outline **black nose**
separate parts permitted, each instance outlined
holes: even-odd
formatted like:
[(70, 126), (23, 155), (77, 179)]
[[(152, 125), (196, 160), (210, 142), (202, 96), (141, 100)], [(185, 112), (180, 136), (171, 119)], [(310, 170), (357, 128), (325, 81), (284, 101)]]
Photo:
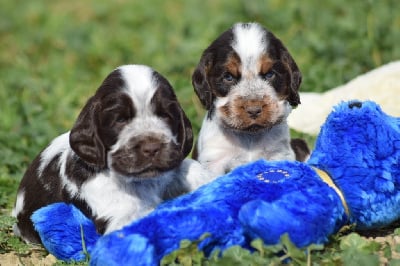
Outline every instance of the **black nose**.
[(261, 114), (262, 110), (261, 106), (247, 106), (246, 109), (246, 111), (251, 118), (255, 119)]
[(162, 144), (158, 142), (146, 142), (142, 144), (140, 148), (142, 154), (147, 157), (150, 157), (154, 156), (160, 151)]
[(362, 106), (362, 102), (358, 101), (352, 101), (352, 102), (348, 104), (349, 108), (353, 109), (354, 107), (359, 108), (363, 107)]

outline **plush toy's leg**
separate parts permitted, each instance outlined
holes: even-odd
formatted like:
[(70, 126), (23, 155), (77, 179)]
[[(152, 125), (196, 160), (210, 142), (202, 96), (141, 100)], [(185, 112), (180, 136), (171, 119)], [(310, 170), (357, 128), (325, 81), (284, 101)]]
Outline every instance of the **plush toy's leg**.
[[(255, 200), (243, 205), (238, 216), (243, 226), (245, 232), (251, 239), (262, 238), (264, 243), (268, 245), (277, 244), (283, 234), (288, 233), (291, 240), (297, 247), (303, 247), (312, 244), (320, 244), (324, 243), (328, 240), (328, 236), (336, 232), (346, 221), (342, 219), (345, 217), (343, 207), (340, 203), (340, 200), (326, 200), (323, 203), (310, 200), (299, 192), (293, 199), (270, 202), (266, 202), (261, 200)], [(329, 195), (321, 194), (321, 200), (325, 196), (329, 199)]]
[(96, 245), (96, 247), (91, 254), (90, 266), (101, 266), (105, 265), (110, 266), (130, 265), (143, 266), (155, 266), (160, 264), (156, 261), (155, 256), (154, 246), (150, 244), (148, 239), (138, 234), (130, 234), (126, 235), (122, 232), (117, 231), (117, 232), (106, 235), (99, 239)]
[(59, 259), (67, 261), (81, 261), (85, 259), (87, 255), (85, 252), (91, 253), (90, 252), (100, 236), (96, 231), (95, 226), (92, 221), (83, 215), (80, 210), (73, 206), (63, 203), (55, 203), (37, 210), (31, 217), (35, 228), (38, 232), (45, 248), (52, 254)]
[(222, 250), (233, 245), (243, 245), (245, 241), (241, 228), (237, 220), (232, 218), (228, 213), (218, 209), (219, 208), (196, 208), (176, 209), (156, 211), (132, 224), (120, 230), (111, 233), (101, 238), (96, 245), (91, 255), (94, 265), (136, 265), (151, 263), (158, 264), (163, 257), (173, 251), (179, 248), (180, 242), (185, 239), (193, 241), (198, 240), (205, 232), (211, 235), (199, 243), (198, 247), (207, 254), (211, 252), (216, 248)]

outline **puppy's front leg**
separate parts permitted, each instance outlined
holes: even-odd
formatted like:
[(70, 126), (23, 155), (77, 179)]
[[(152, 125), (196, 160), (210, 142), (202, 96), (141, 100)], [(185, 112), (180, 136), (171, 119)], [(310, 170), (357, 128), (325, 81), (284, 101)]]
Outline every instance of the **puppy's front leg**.
[(185, 159), (180, 166), (176, 171), (175, 175), (171, 183), (166, 188), (162, 197), (165, 200), (177, 197), (181, 195), (195, 190), (201, 186), (210, 182), (216, 177), (202, 165), (198, 162), (192, 159)]

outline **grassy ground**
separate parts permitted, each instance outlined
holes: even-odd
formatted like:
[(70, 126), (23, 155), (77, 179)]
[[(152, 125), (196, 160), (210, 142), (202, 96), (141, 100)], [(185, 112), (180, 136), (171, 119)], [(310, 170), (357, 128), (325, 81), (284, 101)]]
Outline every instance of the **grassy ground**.
[[(194, 96), (190, 81), (190, 77), (203, 49), (220, 33), (238, 21), (259, 21), (282, 39), (296, 60), (303, 73), (302, 91), (323, 91), (341, 84), (364, 72), (380, 65), (400, 58), (400, 18), (397, 14), (400, 6), (397, 0), (330, 0), (324, 1), (314, 0), (292, 1), (273, 0), (265, 1), (230, 0), (124, 1), (74, 1), (44, 1), (0, 0), (0, 211), (0, 253), (16, 252), (30, 257), (33, 251), (10, 236), (9, 230), (11, 222), (8, 216), (13, 204), (18, 183), (28, 164), (51, 139), (70, 128), (84, 103), (111, 70), (122, 64), (137, 63), (150, 65), (167, 77), (173, 85), (182, 104), (197, 132), (204, 112)], [(311, 145), (313, 138), (308, 138)]]

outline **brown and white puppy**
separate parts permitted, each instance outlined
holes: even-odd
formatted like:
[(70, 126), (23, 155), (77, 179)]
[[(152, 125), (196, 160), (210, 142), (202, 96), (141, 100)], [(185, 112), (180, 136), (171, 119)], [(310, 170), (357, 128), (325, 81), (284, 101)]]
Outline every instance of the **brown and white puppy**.
[[(238, 23), (220, 35), (203, 53), (200, 61), (192, 76), (192, 83), (196, 93), (207, 112), (202, 124), (194, 154), (194, 158), (218, 175), (222, 174), (241, 164), (261, 158), (270, 160), (295, 159), (296, 155), (291, 146), (290, 133), (286, 120), (293, 107), (297, 106), (300, 102), (298, 91), (301, 81), (301, 74), (294, 60), (280, 40), (267, 30), (258, 24), (254, 23)], [(298, 144), (302, 145), (297, 156), (297, 160), (304, 160), (308, 155), (308, 149), (304, 141), (299, 140), (293, 143), (297, 151)]]
[(88, 216), (94, 220), (98, 232), (105, 233), (118, 229), (130, 222), (146, 214), (162, 201), (197, 188), (208, 177), (199, 163), (190, 159), (185, 159), (192, 147), (192, 131), (191, 124), (179, 104), (171, 86), (165, 78), (147, 66), (127, 65), (118, 68), (109, 74), (93, 96), (88, 100), (71, 131), (57, 137), (38, 156), (32, 163), (21, 181), (13, 214), (18, 219), (13, 231), (29, 242), (39, 243), (40, 239), (33, 227), (30, 217), (35, 210), (55, 202), (63, 202), (75, 204)]

